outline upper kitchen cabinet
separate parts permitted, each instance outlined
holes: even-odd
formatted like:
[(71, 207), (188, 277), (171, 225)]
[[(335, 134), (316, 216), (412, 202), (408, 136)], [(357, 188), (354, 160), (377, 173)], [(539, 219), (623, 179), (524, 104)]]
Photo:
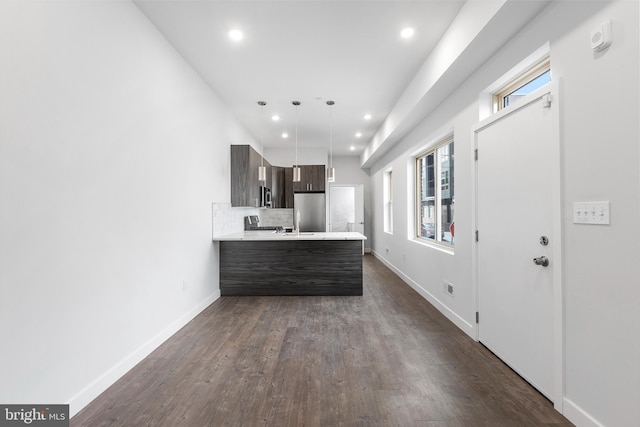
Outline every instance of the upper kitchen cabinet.
[[(257, 207), (261, 206), (260, 188), (263, 184), (258, 179), (258, 168), (263, 162), (262, 156), (258, 153), (249, 145), (231, 145), (231, 206), (236, 207)], [(264, 159), (264, 164), (267, 169), (267, 183), (271, 182), (272, 178), (271, 171), (271, 165)]]
[(272, 208), (293, 208), (293, 182), (292, 184), (293, 173), (291, 167), (284, 167), (274, 166), (271, 168), (272, 172), (271, 188), (272, 194)]
[(289, 208), (293, 208), (294, 197), (293, 194), (293, 167), (285, 167), (284, 169), (285, 189), (285, 193), (284, 197), (285, 205), (282, 207)]
[(298, 182), (293, 182), (293, 192), (325, 192), (325, 165), (300, 165), (301, 173), (301, 180)]

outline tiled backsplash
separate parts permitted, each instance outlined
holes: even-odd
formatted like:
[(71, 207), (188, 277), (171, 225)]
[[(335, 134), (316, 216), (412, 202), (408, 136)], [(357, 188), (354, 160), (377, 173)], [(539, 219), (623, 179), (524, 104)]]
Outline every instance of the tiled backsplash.
[(251, 215), (259, 215), (261, 226), (283, 226), (291, 227), (293, 224), (293, 209), (279, 209), (247, 208), (233, 207), (228, 203), (212, 203), (212, 237), (239, 232), (244, 230), (244, 217)]
[(258, 214), (260, 218), (260, 224), (263, 226), (274, 226), (293, 227), (293, 209), (259, 209)]
[(212, 203), (212, 223), (213, 237), (239, 232), (244, 230), (244, 217), (250, 215), (259, 215), (259, 208), (243, 208), (231, 207), (230, 203)]

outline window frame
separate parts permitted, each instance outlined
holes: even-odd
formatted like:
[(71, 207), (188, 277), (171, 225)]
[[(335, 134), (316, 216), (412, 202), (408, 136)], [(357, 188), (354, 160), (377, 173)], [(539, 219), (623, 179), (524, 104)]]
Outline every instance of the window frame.
[(393, 234), (393, 169), (389, 169), (384, 172), (383, 179), (384, 219), (384, 232), (391, 234)]
[(546, 56), (544, 59), (528, 68), (522, 73), (515, 78), (511, 80), (497, 90), (492, 95), (492, 111), (495, 113), (507, 107), (504, 106), (504, 100), (514, 92), (546, 73), (551, 71), (551, 63), (550, 56)]
[[(441, 245), (447, 248), (454, 249), (455, 239), (452, 237), (450, 242), (443, 239), (444, 232), (443, 227), (442, 212), (443, 172), (441, 162), (438, 161), (439, 150), (451, 144), (455, 148), (455, 139), (453, 133), (441, 139), (427, 149), (414, 156), (414, 176), (415, 180), (414, 209), (415, 220), (414, 238), (421, 242), (428, 242), (432, 244)], [(434, 186), (434, 237), (430, 238), (422, 236), (422, 206), (420, 161), (431, 155), (435, 156), (433, 164), (434, 170), (433, 178)], [(453, 206), (453, 200), (455, 200), (455, 182), (454, 178), (455, 170), (455, 162), (453, 173), (450, 169), (446, 171), (446, 184), (448, 189), (453, 188), (453, 192), (451, 206)], [(455, 157), (455, 149), (452, 155), (450, 152), (450, 156)]]

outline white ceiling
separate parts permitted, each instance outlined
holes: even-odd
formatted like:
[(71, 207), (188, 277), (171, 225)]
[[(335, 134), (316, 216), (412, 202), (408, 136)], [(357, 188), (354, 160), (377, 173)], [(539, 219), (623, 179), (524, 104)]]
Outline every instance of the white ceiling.
[[(427, 58), (463, 5), (464, 1), (357, 1), (221, 1), (217, 0), (169, 1), (137, 0), (136, 4), (142, 11), (260, 142), (264, 128), (264, 146), (270, 148), (293, 148), (295, 144), (295, 108), (290, 102), (296, 100), (302, 102), (298, 109), (298, 147), (329, 148), (329, 108), (325, 101), (333, 99), (333, 155), (360, 155)], [(229, 40), (228, 33), (233, 27), (242, 30), (245, 38), (239, 42)], [(410, 41), (400, 37), (400, 31), (406, 27), (415, 28), (415, 35)], [(267, 101), (262, 120), (257, 101)], [(273, 113), (282, 117), (278, 123), (271, 120)], [(367, 112), (373, 116), (368, 122), (362, 118)], [(283, 130), (289, 133), (288, 140), (281, 137)], [(355, 132), (362, 132), (362, 137), (356, 139)]]

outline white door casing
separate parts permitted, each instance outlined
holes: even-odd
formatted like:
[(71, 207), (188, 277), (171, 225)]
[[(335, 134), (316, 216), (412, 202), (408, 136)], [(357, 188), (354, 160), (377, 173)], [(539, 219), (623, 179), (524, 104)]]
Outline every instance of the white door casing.
[[(475, 249), (476, 290), (479, 319), (476, 331), (479, 340), (552, 401), (558, 411), (562, 411), (563, 382), (562, 325), (561, 202), (559, 110), (556, 85), (550, 84), (525, 97), (517, 104), (496, 114), (474, 128), (475, 148), (479, 151), (476, 166), (476, 228), (479, 237)], [(550, 260), (547, 267), (534, 264), (533, 258), (545, 256)], [(539, 243), (542, 236), (548, 237), (548, 245)]]

